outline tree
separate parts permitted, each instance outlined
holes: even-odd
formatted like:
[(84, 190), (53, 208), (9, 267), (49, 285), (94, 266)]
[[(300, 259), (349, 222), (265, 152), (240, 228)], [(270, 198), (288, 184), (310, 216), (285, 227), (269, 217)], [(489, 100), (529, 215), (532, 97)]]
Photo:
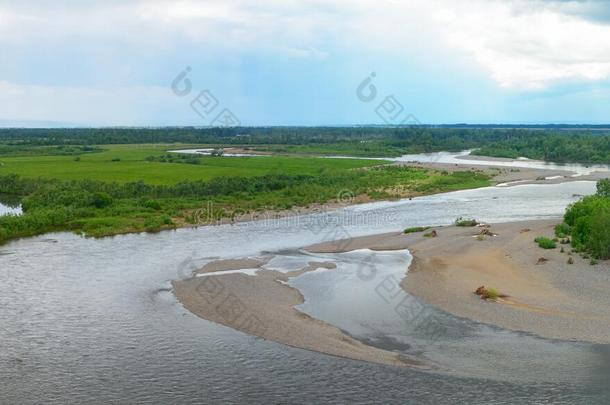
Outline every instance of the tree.
[(610, 198), (610, 179), (604, 179), (597, 182), (597, 195), (601, 197)]

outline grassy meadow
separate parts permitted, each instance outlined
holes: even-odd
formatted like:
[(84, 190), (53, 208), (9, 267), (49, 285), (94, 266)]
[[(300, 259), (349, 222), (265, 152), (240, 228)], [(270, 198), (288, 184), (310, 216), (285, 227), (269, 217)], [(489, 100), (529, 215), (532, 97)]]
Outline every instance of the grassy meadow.
[[(165, 155), (167, 150), (193, 148), (198, 146), (173, 144), (160, 145), (101, 145), (102, 152), (66, 156), (62, 155), (50, 155), (0, 156), (0, 175), (15, 174), (30, 178), (52, 178), (62, 180), (78, 180), (85, 179), (105, 181), (127, 182), (142, 181), (148, 184), (169, 185), (182, 181), (210, 180), (217, 177), (243, 176), (248, 177), (262, 176), (270, 174), (297, 174), (316, 175), (322, 171), (351, 169), (383, 164), (383, 161), (373, 160), (341, 159), (321, 159), (313, 157), (262, 156), (258, 157), (198, 157), (199, 164), (169, 163), (145, 160), (149, 157), (157, 157)], [(41, 149), (45, 154), (48, 149)]]
[[(36, 235), (47, 232), (69, 230), (89, 236), (99, 237), (132, 232), (152, 232), (188, 225), (209, 224), (221, 219), (264, 210), (282, 210), (327, 203), (345, 195), (364, 196), (372, 200), (393, 199), (490, 185), (488, 176), (479, 172), (445, 172), (391, 165), (379, 160), (335, 159), (296, 156), (218, 157), (167, 154), (167, 150), (186, 148), (193, 145), (161, 144), (99, 145), (84, 152), (76, 147), (48, 148), (30, 147), (22, 153), (0, 154), (0, 193), (15, 196), (21, 201), (24, 213), (20, 216), (0, 216), (0, 243), (16, 238)], [(197, 213), (206, 210), (205, 219)]]

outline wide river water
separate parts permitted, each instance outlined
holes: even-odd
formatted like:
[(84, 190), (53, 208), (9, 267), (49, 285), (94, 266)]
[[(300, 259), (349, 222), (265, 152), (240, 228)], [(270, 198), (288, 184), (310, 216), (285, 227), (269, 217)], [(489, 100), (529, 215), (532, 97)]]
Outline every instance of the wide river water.
[[(409, 308), (420, 308), (399, 314), (387, 294), (399, 270), (402, 274), (411, 257), (408, 252), (379, 252), (361, 251), (332, 255), (309, 255), (299, 249), (305, 245), (348, 237), (400, 230), (408, 226), (451, 224), (459, 215), (492, 222), (561, 217), (566, 205), (595, 190), (594, 182), (576, 182), (559, 184), (482, 188), (402, 201), (373, 203), (305, 216), (149, 234), (134, 234), (96, 240), (62, 232), (15, 241), (0, 247), (0, 403), (235, 403), (239, 402), (294, 403), (338, 402), (451, 403), (470, 401), (493, 403), (609, 403), (610, 346), (547, 340), (457, 318), (414, 301)], [(193, 268), (215, 258), (255, 256), (271, 252), (277, 256), (270, 265), (290, 271), (308, 260), (334, 260), (338, 265), (337, 270), (308, 273), (291, 281), (306, 296), (301, 310), (335, 325), (359, 339), (413, 356), (434, 367), (436, 371), (426, 372), (371, 364), (328, 356), (265, 341), (195, 317), (177, 302), (170, 290), (170, 280), (188, 276)], [(422, 314), (441, 327), (429, 328), (414, 320)], [(414, 300), (402, 292), (390, 295), (392, 300)]]

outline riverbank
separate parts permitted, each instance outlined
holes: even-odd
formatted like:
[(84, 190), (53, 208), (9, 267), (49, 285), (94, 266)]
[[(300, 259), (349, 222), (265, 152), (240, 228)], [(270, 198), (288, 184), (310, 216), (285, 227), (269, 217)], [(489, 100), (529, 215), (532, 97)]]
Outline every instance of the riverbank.
[[(606, 262), (593, 266), (577, 254), (570, 254), (568, 244), (549, 251), (541, 249), (533, 240), (538, 236), (552, 237), (557, 220), (538, 220), (471, 227), (437, 227), (409, 234), (395, 232), (310, 245), (305, 250), (313, 254), (338, 253), (364, 249), (387, 251), (408, 249), (414, 257), (410, 269), (405, 268), (405, 275), (400, 284), (405, 291), (432, 305), (456, 316), (512, 330), (531, 333), (546, 338), (610, 344), (610, 298), (607, 293), (610, 283), (610, 263)], [(200, 317), (253, 335), (286, 345), (352, 359), (397, 366), (423, 367), (420, 362), (401, 356), (394, 352), (371, 346), (352, 338), (334, 326), (304, 314), (295, 308), (304, 302), (304, 297), (298, 290), (287, 284), (290, 279), (320, 269), (335, 270), (333, 262), (310, 262), (306, 268), (285, 273), (265, 268), (271, 256), (212, 261), (184, 279), (173, 282), (174, 293), (185, 308)], [(484, 300), (474, 293), (479, 286), (496, 289), (503, 298)]]
[[(475, 164), (469, 163), (464, 156), (464, 163), (406, 162), (396, 162), (388, 165), (430, 170), (436, 172), (456, 173), (465, 171), (483, 174), (489, 178), (489, 186), (497, 186), (510, 187), (529, 184), (556, 184), (574, 181), (595, 181), (610, 177), (610, 172), (596, 172), (589, 175), (574, 177), (575, 172), (564, 170), (526, 168), (518, 168), (488, 164)], [(337, 199), (333, 199), (323, 204), (313, 203), (306, 206), (296, 206), (289, 209), (264, 209), (239, 214), (232, 217), (221, 217), (194, 226), (205, 225), (220, 225), (265, 220), (271, 220), (337, 210), (349, 206), (381, 201), (408, 199), (437, 194), (449, 191), (445, 190), (428, 193), (404, 188), (395, 187), (388, 190), (394, 195), (391, 199), (386, 196), (379, 198), (373, 198), (367, 194), (354, 195), (347, 191)], [(503, 162), (512, 160), (499, 158), (489, 158), (489, 160)], [(231, 149), (233, 153), (244, 152), (245, 150)], [(472, 156), (474, 160), (482, 160), (481, 156)], [(180, 223), (180, 226), (193, 226), (187, 223)], [(458, 188), (453, 191), (465, 188)]]
[(209, 263), (191, 277), (183, 280), (177, 280), (172, 283), (175, 295), (184, 307), (199, 317), (266, 339), (289, 346), (305, 349), (331, 355), (375, 363), (404, 367), (423, 367), (420, 363), (393, 352), (369, 346), (347, 335), (334, 326), (313, 318), (294, 308), (304, 302), (304, 297), (298, 290), (287, 285), (288, 279), (319, 269), (328, 269), (332, 271), (336, 266), (330, 262), (310, 262), (308, 266), (300, 270), (286, 273), (270, 270), (260, 270), (254, 275), (236, 273), (201, 275), (210, 272), (227, 272), (240, 269), (260, 268), (264, 263), (264, 259), (245, 259), (241, 260), (219, 261)]
[[(449, 163), (421, 162), (423, 163), (412, 162), (404, 163), (400, 162), (395, 164), (434, 170), (453, 172), (462, 170), (475, 171), (480, 171), (491, 177), (492, 185), (505, 185), (509, 186), (519, 184), (555, 184), (563, 182), (579, 180), (593, 180), (593, 175), (589, 176), (571, 177), (576, 173), (566, 170), (543, 169), (529, 168), (521, 168), (502, 166), (495, 166), (491, 164), (473, 164), (464, 159), (464, 163)], [(610, 177), (610, 173), (600, 174), (601, 178)]]
[[(564, 245), (564, 254), (560, 249), (542, 250), (533, 240), (538, 236), (553, 237), (553, 229), (558, 220), (544, 220), (498, 224), (485, 228), (442, 227), (431, 229), (425, 232), (436, 231), (436, 237), (423, 237), (424, 233), (378, 235), (312, 246), (307, 249), (313, 252), (333, 252), (367, 248), (375, 250), (408, 249), (414, 255), (411, 267), (401, 284), (404, 290), (434, 306), (454, 315), (513, 330), (527, 332), (548, 338), (610, 344), (610, 298), (607, 293), (610, 286), (610, 263), (605, 262), (592, 266), (589, 261), (576, 254), (569, 255), (570, 245)], [(495, 301), (483, 300), (473, 292), (480, 286), (490, 287), (509, 297)], [(482, 231), (496, 236), (481, 235)], [(574, 264), (567, 264), (571, 257)]]
[[(138, 182), (118, 182), (112, 175), (105, 181), (82, 180), (72, 181), (43, 178), (20, 177), (14, 174), (0, 175), (0, 191), (19, 195), (25, 202), (23, 215), (18, 217), (0, 216), (0, 243), (17, 238), (37, 235), (45, 232), (68, 230), (92, 237), (102, 237), (128, 233), (154, 232), (182, 227), (221, 224), (287, 216), (319, 211), (362, 202), (388, 200), (489, 186), (489, 177), (481, 172), (460, 171), (452, 173), (384, 165), (379, 160), (269, 157), (264, 159), (250, 158), (210, 158), (196, 164), (172, 163), (144, 160), (143, 165), (155, 165), (166, 174), (172, 172), (176, 184), (160, 185)], [(198, 171), (212, 177), (206, 181), (191, 180), (185, 181), (178, 175), (188, 166), (199, 166)], [(239, 175), (214, 177), (208, 170), (211, 165), (228, 165)], [(253, 176), (262, 163), (264, 175)], [(110, 162), (89, 162), (106, 167)], [(74, 166), (84, 161), (70, 161)]]

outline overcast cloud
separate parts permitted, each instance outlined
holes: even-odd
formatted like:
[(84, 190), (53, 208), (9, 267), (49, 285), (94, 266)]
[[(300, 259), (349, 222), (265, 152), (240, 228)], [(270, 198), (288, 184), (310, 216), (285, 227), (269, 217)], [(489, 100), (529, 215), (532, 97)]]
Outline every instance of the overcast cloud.
[[(369, 71), (378, 70), (388, 92), (398, 93), (426, 121), (534, 121), (531, 105), (554, 105), (557, 115), (540, 114), (540, 120), (597, 121), (605, 119), (594, 106), (607, 101), (610, 76), (610, 3), (605, 1), (481, 0), (424, 0), (418, 1), (330, 0), (326, 1), (284, 0), (247, 1), (243, 0), (161, 1), (58, 1), (0, 2), (0, 44), (3, 60), (0, 69), (0, 119), (53, 120), (102, 124), (195, 124), (196, 118), (189, 115), (188, 106), (169, 93), (168, 84), (183, 67), (191, 66), (199, 87), (211, 87), (225, 103), (242, 113), (244, 123), (261, 124), (316, 123), (361, 123), (363, 106), (354, 103), (352, 90)], [(468, 89), (473, 93), (460, 106), (450, 98)], [(474, 108), (477, 97), (492, 109)], [(447, 81), (448, 74), (461, 83)], [(582, 102), (591, 108), (581, 111)]]

